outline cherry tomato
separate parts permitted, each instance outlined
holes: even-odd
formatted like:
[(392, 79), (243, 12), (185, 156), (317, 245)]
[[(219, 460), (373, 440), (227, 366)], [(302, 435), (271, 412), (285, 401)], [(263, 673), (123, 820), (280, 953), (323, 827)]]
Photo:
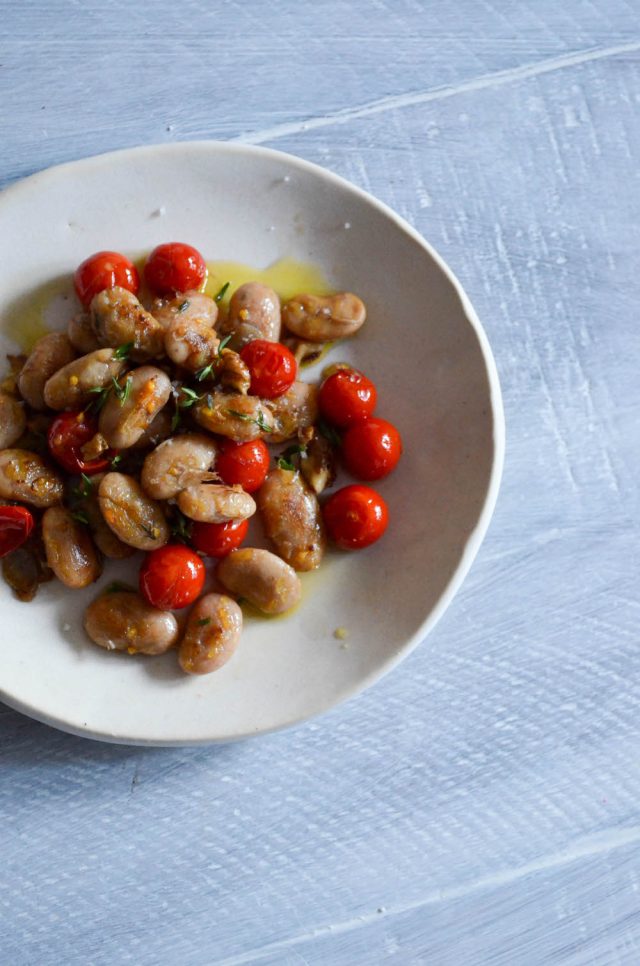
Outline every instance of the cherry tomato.
[(1, 506), (0, 511), (0, 559), (19, 547), (26, 541), (34, 527), (34, 519), (32, 513), (23, 506)]
[(80, 264), (74, 275), (74, 285), (77, 296), (84, 306), (88, 307), (95, 295), (106, 289), (118, 286), (137, 294), (139, 287), (139, 276), (135, 265), (125, 256), (119, 253), (110, 251), (102, 251), (92, 255)]
[(144, 274), (148, 286), (159, 295), (168, 295), (200, 288), (207, 275), (207, 267), (203, 256), (193, 247), (185, 243), (173, 242), (157, 246), (150, 255), (145, 265)]
[(193, 551), (181, 544), (170, 544), (152, 551), (147, 556), (140, 570), (139, 583), (141, 593), (151, 605), (160, 609), (179, 609), (187, 606), (197, 599), (201, 592), (205, 581), (205, 567), (199, 556)]
[(341, 549), (359, 549), (369, 546), (382, 536), (388, 526), (388, 507), (383, 498), (370, 487), (358, 484), (354, 484), (342, 488), (332, 495), (323, 508), (323, 515), (329, 536)]
[(241, 545), (247, 534), (249, 524), (247, 520), (237, 520), (219, 524), (198, 522), (194, 524), (191, 533), (191, 542), (198, 551), (212, 557), (223, 557)]
[(259, 489), (266, 477), (268, 470), (270, 457), (268, 448), (262, 440), (258, 439), (253, 441), (238, 443), (226, 439), (221, 445), (221, 449), (216, 458), (215, 469), (225, 484), (232, 485), (240, 484), (246, 492), (251, 493)]
[(250, 342), (242, 348), (240, 355), (250, 371), (251, 378), (250, 393), (266, 399), (275, 398), (285, 393), (295, 381), (297, 369), (297, 364), (294, 356), (287, 347), (280, 343), (257, 339)]
[(399, 431), (390, 423), (377, 417), (356, 422), (350, 426), (343, 438), (342, 448), (345, 465), (349, 472), (356, 477), (368, 481), (379, 479), (390, 473), (396, 467), (402, 452), (402, 443)]
[(334, 373), (323, 382), (319, 394), (319, 403), (320, 411), (327, 421), (341, 428), (345, 428), (357, 421), (370, 417), (375, 409), (377, 394), (375, 384), (359, 371), (351, 369), (343, 369)]
[(109, 450), (109, 456), (101, 456), (89, 461), (83, 459), (81, 448), (94, 437), (98, 430), (97, 421), (82, 412), (65, 412), (56, 417), (51, 424), (48, 433), (48, 445), (50, 453), (59, 464), (70, 473), (92, 475), (103, 471), (108, 468), (115, 453)]

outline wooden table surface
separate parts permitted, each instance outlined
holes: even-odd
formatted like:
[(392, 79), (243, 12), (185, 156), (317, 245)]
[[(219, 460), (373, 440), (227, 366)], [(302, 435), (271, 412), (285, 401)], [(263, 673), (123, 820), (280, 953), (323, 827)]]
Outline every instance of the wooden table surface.
[(168, 750), (109, 746), (61, 734), (5, 708), (0, 708), (0, 961), (8, 966), (85, 966), (89, 964), (399, 964), (636, 964), (640, 962), (640, 679), (638, 565), (640, 215), (639, 174), (640, 102), (638, 5), (630, 0), (356, 0), (135, 3), (116, 0), (0, 0), (0, 186), (55, 163), (135, 144), (213, 138), (272, 145), (329, 167), (387, 202), (425, 234), (458, 274), (484, 322), (495, 352), (505, 395), (508, 444), (504, 481), (493, 525), (462, 591), (430, 638), (381, 684), (324, 717), (287, 733), (233, 746)]

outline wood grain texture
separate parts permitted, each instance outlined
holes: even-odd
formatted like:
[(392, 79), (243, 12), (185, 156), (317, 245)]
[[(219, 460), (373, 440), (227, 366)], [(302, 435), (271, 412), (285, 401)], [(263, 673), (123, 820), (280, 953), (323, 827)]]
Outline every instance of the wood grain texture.
[(206, 137), (237, 138), (276, 146), (326, 165), (382, 198), (417, 226), (451, 264), (477, 307), (496, 352), (505, 396), (508, 442), (505, 476), (494, 524), (464, 588), (429, 640), (389, 677), (355, 701), (296, 731), (237, 746), (164, 751), (110, 747), (68, 737), (2, 708), (0, 759), (0, 958), (13, 966), (251, 963), (286, 964), (636, 964), (640, 959), (640, 817), (638, 597), (638, 411), (640, 198), (638, 184), (640, 30), (635, 5), (619, 1), (439, 2), (204, 3), (132, 5), (121, 2), (0, 2), (0, 184), (64, 160), (132, 144)]

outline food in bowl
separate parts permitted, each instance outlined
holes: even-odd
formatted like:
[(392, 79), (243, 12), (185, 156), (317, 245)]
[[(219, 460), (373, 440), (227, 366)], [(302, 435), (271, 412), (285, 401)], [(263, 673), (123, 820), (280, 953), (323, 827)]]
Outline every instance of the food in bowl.
[[(323, 494), (335, 484), (339, 461), (359, 480), (378, 480), (395, 469), (401, 453), (401, 439), (394, 425), (374, 416), (377, 390), (368, 377), (343, 363), (328, 367), (319, 385), (299, 378), (303, 362), (317, 361), (325, 344), (354, 336), (366, 322), (365, 304), (348, 291), (325, 296), (301, 293), (281, 304), (276, 291), (254, 280), (229, 293), (227, 284), (213, 298), (203, 293), (207, 263), (193, 246), (170, 242), (156, 247), (140, 272), (127, 256), (105, 250), (89, 257), (77, 269), (73, 282), (82, 307), (64, 332), (48, 333), (37, 342), (28, 358), (10, 357), (11, 369), (0, 391), (0, 549), (4, 576), (21, 600), (32, 599), (40, 583), (54, 576), (70, 589), (86, 588), (101, 576), (105, 559), (122, 559), (144, 551), (137, 589), (113, 586), (88, 605), (84, 625), (89, 639), (108, 650), (153, 656), (177, 647), (179, 663), (186, 673), (205, 674), (221, 668), (236, 650), (242, 632), (242, 600), (267, 615), (286, 613), (300, 601), (300, 573), (320, 567), (329, 540), (341, 549), (362, 549), (379, 540), (388, 525), (388, 507), (379, 493), (362, 483), (341, 487), (327, 499)], [(260, 516), (271, 550), (243, 545), (253, 515)], [(207, 571), (203, 558), (216, 558), (216, 591), (206, 592)], [(183, 629), (173, 611), (192, 607)], [(281, 446), (272, 467), (272, 446)]]

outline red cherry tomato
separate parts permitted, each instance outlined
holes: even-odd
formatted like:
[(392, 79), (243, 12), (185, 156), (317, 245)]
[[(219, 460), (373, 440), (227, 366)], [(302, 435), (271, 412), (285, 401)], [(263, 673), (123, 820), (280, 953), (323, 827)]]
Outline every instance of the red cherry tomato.
[(369, 546), (382, 536), (388, 526), (388, 508), (383, 498), (372, 488), (358, 484), (354, 484), (342, 488), (332, 495), (323, 508), (323, 515), (329, 536), (341, 549), (359, 549)]
[(51, 455), (67, 471), (74, 474), (84, 473), (90, 475), (101, 472), (108, 468), (114, 452), (110, 451), (109, 456), (102, 456), (89, 461), (83, 459), (81, 447), (92, 439), (98, 430), (97, 421), (82, 412), (65, 412), (56, 417), (51, 424), (48, 433), (48, 444)]
[(205, 567), (199, 556), (193, 551), (181, 544), (169, 544), (148, 554), (140, 570), (139, 583), (141, 593), (151, 605), (160, 609), (179, 609), (187, 606), (197, 599), (203, 588), (205, 577)]
[(0, 559), (22, 545), (26, 541), (34, 527), (34, 519), (32, 513), (23, 506), (1, 506), (0, 511)]
[(74, 285), (77, 296), (84, 306), (88, 307), (94, 296), (103, 290), (117, 286), (124, 288), (136, 294), (139, 288), (139, 276), (135, 265), (125, 256), (119, 253), (110, 251), (102, 251), (92, 255), (80, 264), (74, 275)]
[(345, 465), (349, 472), (356, 477), (368, 481), (379, 479), (390, 473), (397, 464), (402, 452), (402, 444), (399, 431), (390, 423), (377, 417), (359, 421), (350, 426), (343, 438), (342, 449)]
[(351, 369), (343, 369), (334, 373), (323, 382), (319, 394), (319, 403), (320, 411), (327, 421), (341, 428), (345, 428), (357, 421), (370, 417), (375, 409), (377, 394), (375, 384), (359, 371)]
[(207, 267), (203, 256), (193, 247), (185, 243), (173, 242), (157, 246), (150, 255), (145, 265), (144, 274), (148, 286), (159, 295), (167, 295), (200, 288), (207, 275)]
[(230, 440), (225, 440), (221, 445), (221, 449), (216, 459), (215, 469), (225, 484), (232, 485), (240, 484), (246, 492), (251, 493), (259, 489), (266, 477), (269, 465), (269, 451), (265, 443), (260, 439), (239, 444)]
[(191, 533), (191, 542), (198, 551), (208, 556), (215, 557), (223, 557), (241, 545), (246, 536), (249, 524), (247, 520), (239, 520), (219, 524), (198, 522), (194, 524)]
[(287, 347), (280, 343), (257, 339), (250, 342), (242, 348), (240, 355), (250, 371), (251, 378), (250, 393), (266, 399), (275, 398), (285, 393), (295, 381), (297, 369), (297, 364), (294, 356)]

